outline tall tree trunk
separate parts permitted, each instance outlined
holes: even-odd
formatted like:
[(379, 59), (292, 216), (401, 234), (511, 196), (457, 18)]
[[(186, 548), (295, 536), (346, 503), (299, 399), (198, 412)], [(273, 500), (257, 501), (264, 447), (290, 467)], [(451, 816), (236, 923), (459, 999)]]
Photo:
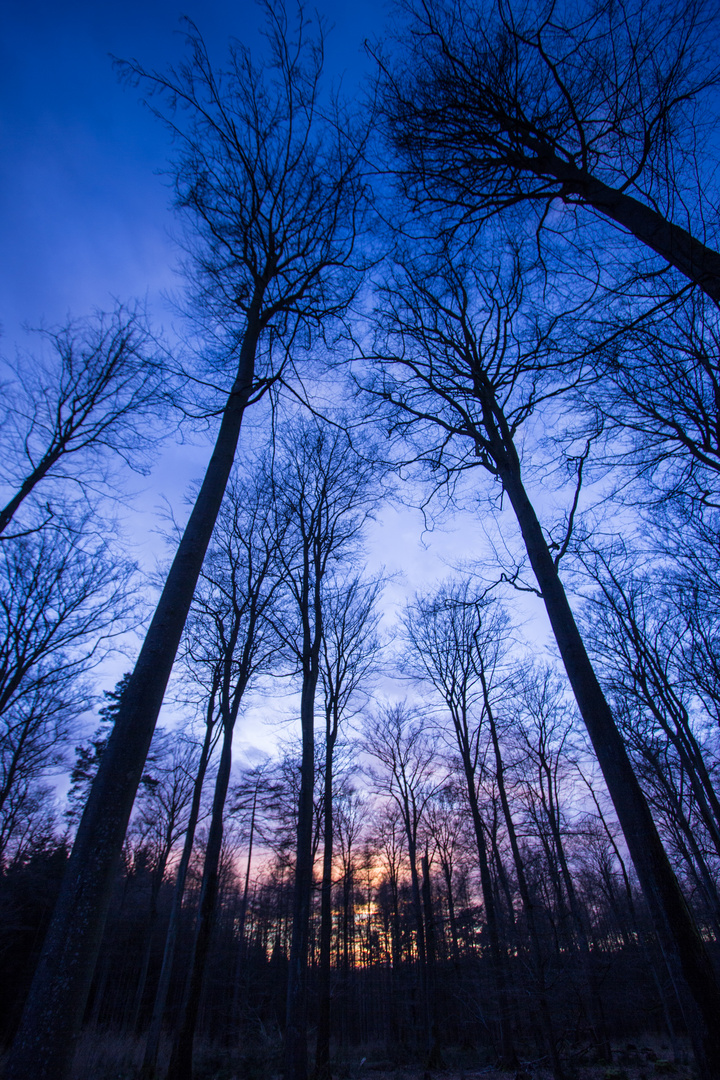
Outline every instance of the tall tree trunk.
[(460, 956), (456, 915), (452, 884), (452, 869), (449, 861), (441, 856), (441, 864), (446, 886), (448, 910), (448, 916), (451, 934), (452, 960), (456, 970), (459, 970), (460, 964)]
[(259, 776), (256, 781), (251, 812), (247, 861), (237, 929), (238, 945), (231, 1014), (235, 1026), (239, 1026), (243, 1014), (243, 1010), (247, 993), (247, 985), (244, 979), (245, 963), (248, 951), (245, 942), (245, 931), (249, 898), (249, 890), (256, 820), (257, 802), (260, 780)]
[(588, 656), (538, 519), (521, 481), (519, 468), (504, 464), (499, 470), (501, 480), (515, 512), (564, 665), (603, 774), (659, 935), (677, 955), (696, 1008), (692, 1034), (700, 1075), (709, 1078), (720, 1078), (720, 990), (708, 954), (671, 867), (623, 742)]
[(432, 904), (429, 859), (427, 849), (421, 860), (422, 874), (422, 894), (424, 917), (426, 933), (426, 986), (428, 1025), (429, 1032), (428, 1041), (429, 1045), (428, 1050), (427, 1069), (439, 1068), (441, 1061), (441, 1056), (437, 1038), (435, 1019), (435, 979), (436, 957), (436, 933), (434, 915)]
[(420, 1007), (419, 1022), (420, 1030), (425, 1033), (425, 1048), (429, 1058), (432, 1054), (434, 1041), (433, 1020), (428, 990), (427, 969), (427, 956), (420, 881), (417, 865), (417, 853), (415, 840), (407, 817), (406, 824), (408, 844), (408, 855), (411, 877), (411, 887), (416, 929), (417, 966), (420, 995)]
[(88, 799), (21, 1022), (6, 1067), (5, 1080), (63, 1080), (68, 1075), (75, 1050), (128, 822), (168, 681), (210, 539), (212, 535), (235, 456), (244, 411), (252, 389), (256, 348), (259, 336), (261, 291), (257, 291), (252, 303), (233, 387), (226, 403), (213, 453), (130, 681), (123, 694), (116, 719)]

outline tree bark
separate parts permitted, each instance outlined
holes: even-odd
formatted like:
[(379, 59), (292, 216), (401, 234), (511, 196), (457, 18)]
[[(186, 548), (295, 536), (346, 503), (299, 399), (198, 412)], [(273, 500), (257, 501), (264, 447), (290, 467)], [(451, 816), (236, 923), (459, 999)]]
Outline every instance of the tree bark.
[(260, 294), (259, 290), (253, 301), (240, 354), (236, 378), (226, 404), (213, 453), (132, 676), (123, 695), (117, 717), (86, 806), (19, 1029), (6, 1066), (5, 1080), (62, 1080), (68, 1075), (79, 1034), (127, 825), (174, 660), (235, 457), (243, 415), (252, 389), (256, 348), (260, 330)]

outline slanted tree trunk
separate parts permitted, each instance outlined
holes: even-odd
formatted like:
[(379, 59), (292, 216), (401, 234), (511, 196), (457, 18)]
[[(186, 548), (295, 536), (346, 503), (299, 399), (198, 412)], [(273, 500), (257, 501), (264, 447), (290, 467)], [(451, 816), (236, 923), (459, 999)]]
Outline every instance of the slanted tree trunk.
[(548, 146), (535, 157), (526, 156), (522, 158), (522, 163), (538, 176), (551, 175), (562, 184), (562, 196), (570, 201), (577, 199), (582, 203), (591, 207), (623, 228), (656, 253), (702, 290), (714, 301), (720, 301), (720, 253), (704, 244), (685, 229), (669, 220), (658, 211), (628, 194), (604, 183), (595, 176), (572, 163), (555, 156)]
[(128, 822), (175, 657), (233, 464), (244, 412), (252, 389), (256, 349), (259, 336), (262, 290), (258, 288), (251, 306), (233, 387), (226, 403), (213, 453), (132, 675), (122, 697), (112, 731), (89, 796), (16, 1039), (6, 1065), (5, 1080), (62, 1080), (68, 1073), (75, 1050)]

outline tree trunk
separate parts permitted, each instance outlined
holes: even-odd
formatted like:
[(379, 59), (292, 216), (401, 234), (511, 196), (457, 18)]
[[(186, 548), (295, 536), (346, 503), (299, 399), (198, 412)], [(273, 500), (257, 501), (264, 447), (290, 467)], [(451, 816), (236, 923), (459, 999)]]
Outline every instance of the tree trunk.
[(258, 292), (253, 302), (240, 354), (236, 379), (226, 404), (213, 453), (133, 673), (120, 702), (117, 717), (91, 789), (18, 1032), (6, 1066), (5, 1080), (63, 1080), (68, 1075), (74, 1054), (129, 818), (174, 660), (235, 457), (243, 415), (252, 388), (256, 347), (260, 332)]
[(435, 982), (436, 954), (436, 933), (431, 891), (429, 860), (427, 850), (421, 861), (422, 873), (422, 895), (426, 937), (426, 987), (428, 1026), (428, 1057), (426, 1065), (428, 1069), (438, 1069), (441, 1065), (441, 1055), (437, 1039), (435, 1020)]
[(505, 1068), (512, 1068), (517, 1062), (510, 1022), (510, 1011), (501, 950), (498, 921), (493, 886), (487, 854), (483, 824), (478, 803), (473, 766), (467, 752), (460, 746), (466, 780), (467, 790), (476, 841), (487, 930), (490, 941), (491, 962), (497, 997), (500, 1037), (500, 1067)]
[(408, 855), (411, 877), (411, 887), (416, 929), (417, 957), (417, 965), (421, 1007), (419, 1017), (419, 1027), (425, 1034), (424, 1043), (429, 1058), (433, 1048), (433, 1022), (428, 991), (427, 968), (427, 957), (420, 882), (418, 873), (416, 844), (408, 817), (406, 817), (406, 825), (408, 844)]
[(602, 1059), (608, 1062), (612, 1062), (612, 1052), (590, 945), (589, 935), (581, 905), (579, 901), (568, 863), (560, 826), (559, 812), (551, 789), (553, 782), (547, 761), (543, 758), (543, 767), (547, 778), (548, 792), (547, 814), (550, 828), (559, 863), (574, 932), (573, 936), (579, 947), (582, 968), (589, 991), (589, 1022)]
[(550, 174), (562, 183), (562, 197), (576, 197), (625, 229), (663, 258), (716, 302), (720, 301), (720, 253), (702, 243), (686, 230), (670, 221), (659, 212), (624, 192), (610, 186), (573, 164), (557, 157), (549, 151), (540, 153), (536, 159), (523, 158), (524, 162), (539, 176)]
[(623, 742), (587, 654), (543, 532), (520, 478), (519, 468), (505, 466), (500, 471), (500, 476), (516, 515), (564, 665), (603, 774), (659, 935), (677, 955), (696, 1008), (692, 1034), (700, 1075), (715, 1080), (720, 1076), (720, 990), (707, 952), (671, 867), (646, 801), (632, 767)]
[(244, 977), (245, 973), (245, 961), (248, 953), (245, 942), (245, 931), (249, 898), (250, 877), (252, 861), (258, 794), (260, 781), (258, 777), (255, 786), (251, 814), (247, 861), (237, 929), (238, 945), (235, 976), (233, 987), (233, 1000), (231, 1012), (234, 1027), (239, 1028), (244, 1012), (247, 995), (247, 983)]
[(455, 908), (452, 884), (452, 869), (449, 861), (441, 856), (441, 864), (446, 885), (448, 909), (448, 916), (451, 934), (452, 958), (455, 969), (459, 972), (460, 962), (460, 956)]

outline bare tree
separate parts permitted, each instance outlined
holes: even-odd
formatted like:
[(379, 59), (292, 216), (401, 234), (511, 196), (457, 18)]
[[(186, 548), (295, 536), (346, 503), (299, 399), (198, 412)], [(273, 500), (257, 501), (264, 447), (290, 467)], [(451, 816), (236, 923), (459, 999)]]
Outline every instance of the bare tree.
[[(93, 693), (88, 674), (107, 653), (111, 638), (127, 628), (132, 607), (127, 593), (133, 569), (110, 551), (108, 543), (96, 536), (82, 537), (82, 524), (66, 529), (52, 528), (0, 545), (0, 817), (11, 805), (13, 821), (18, 817), (20, 788), (29, 796), (34, 783), (66, 764), (69, 745), (83, 712), (90, 707)], [(7, 842), (9, 819), (0, 830)]]
[[(446, 582), (432, 593), (417, 595), (404, 614), (404, 627), (410, 650), (405, 662), (409, 673), (432, 686), (448, 711), (463, 773), (479, 859), (485, 911), (490, 940), (499, 1012), (501, 1058), (511, 1062), (514, 1055), (510, 1018), (502, 933), (487, 849), (487, 826), (481, 815), (480, 788), (486, 774), (494, 772), (531, 941), (539, 1005), (546, 1045), (556, 1079), (563, 1076), (547, 995), (543, 961), (535, 915), (505, 781), (505, 771), (495, 715), (499, 667), (507, 650), (508, 620), (504, 611), (491, 598), (475, 596), (470, 580)], [(486, 761), (490, 745), (495, 766), (493, 771)]]
[(380, 328), (374, 358), (378, 369), (368, 388), (389, 405), (388, 422), (413, 440), (417, 455), (431, 465), (435, 473), (453, 478), (478, 465), (492, 475), (512, 507), (575, 697), (592, 742), (659, 934), (678, 956), (695, 1003), (694, 1042), (699, 1062), (711, 1075), (720, 1065), (720, 1044), (712, 1011), (720, 1006), (720, 991), (706, 949), (673, 873), (620, 734), (588, 656), (560, 578), (559, 563), (570, 541), (579, 495), (583, 457), (578, 468), (578, 484), (568, 515), (564, 538), (551, 542), (543, 531), (525, 485), (518, 441), (520, 428), (543, 406), (557, 398), (580, 375), (567, 367), (567, 354), (557, 344), (558, 317), (528, 310), (519, 269), (494, 271), (488, 278), (446, 247), (432, 264), (427, 257), (402, 262), (383, 294)]
[(189, 1080), (192, 1076), (192, 1051), (210, 941), (217, 908), (225, 807), (231, 775), (233, 734), (242, 703), (251, 680), (269, 670), (279, 643), (272, 629), (272, 606), (280, 580), (278, 572), (279, 548), (283, 542), (284, 528), (278, 528), (267, 476), (260, 470), (254, 482), (246, 483), (231, 479), (225, 502), (201, 576), (201, 581), (194, 600), (191, 653), (194, 663), (204, 665), (211, 680), (218, 671), (219, 677), (215, 699), (223, 733), (204, 862), (200, 901), (182, 1011), (175, 1034), (168, 1075), (173, 1080)]
[(550, 234), (571, 230), (577, 221), (602, 217), (632, 236), (717, 301), (720, 297), (720, 255), (708, 242), (702, 204), (713, 200), (705, 190), (713, 181), (701, 147), (704, 108), (714, 108), (718, 73), (711, 45), (717, 28), (715, 8), (702, 2), (645, 5), (628, 0), (583, 5), (579, 10), (563, 3), (518, 5), (500, 2), (473, 8), (454, 0), (438, 5), (421, 0), (411, 6), (401, 49), (382, 69), (386, 130), (400, 156), (397, 170), (418, 211), (440, 210), (449, 224), (465, 221), (475, 225), (498, 212), (529, 205)]
[[(678, 757), (693, 796), (699, 816), (716, 852), (720, 857), (720, 804), (700, 733), (703, 717), (685, 677), (682, 643), (689, 631), (681, 616), (682, 606), (666, 595), (667, 582), (657, 571), (639, 570), (622, 547), (615, 545), (615, 550), (586, 555), (582, 558), (596, 587), (588, 599), (587, 612), (590, 639), (609, 691), (631, 708), (635, 704), (647, 715), (654, 733), (670, 743)], [(677, 588), (677, 582), (673, 582), (673, 594)]]
[(564, 818), (564, 806), (573, 804), (569, 794), (563, 798), (563, 786), (570, 762), (569, 741), (573, 724), (573, 716), (565, 699), (565, 689), (551, 668), (536, 671), (525, 670), (517, 680), (518, 695), (514, 703), (517, 711), (512, 731), (524, 749), (526, 786), (530, 793), (530, 805), (546, 856), (549, 875), (555, 888), (558, 910), (565, 925), (569, 925), (567, 940), (570, 948), (578, 950), (590, 996), (588, 1012), (593, 1034), (605, 1060), (611, 1060), (612, 1056), (592, 954), (588, 922), (570, 866), (564, 836), (567, 831)]
[[(322, 55), (321, 38), (308, 39), (301, 15), (295, 37), (282, 7), (268, 9), (268, 62), (256, 66), (245, 47), (232, 46), (227, 72), (215, 73), (200, 35), (191, 26), (188, 61), (167, 76), (128, 64), (126, 72), (157, 94), (158, 110), (175, 134), (178, 149), (174, 168), (177, 205), (186, 215), (193, 236), (191, 261), (198, 303), (221, 337), (222, 373), (229, 372), (215, 447), (138, 659), (80, 825), (65, 882), (7, 1070), (8, 1077), (59, 1078), (67, 1074), (81, 1020), (127, 822), (191, 601), (232, 467), (244, 411), (280, 373), (283, 360), (299, 356), (315, 332), (327, 330), (328, 319), (343, 310), (358, 283), (352, 256), (365, 197), (348, 123), (324, 124), (318, 108)], [(266, 364), (256, 371), (256, 356), (264, 342)]]
[[(39, 331), (51, 348), (51, 357), (20, 356), (15, 366), (15, 380), (5, 389), (6, 417), (0, 421), (2, 456), (0, 483), (10, 495), (0, 513), (0, 533), (6, 540), (8, 527), (30, 496), (48, 491), (38, 515), (48, 523), (56, 517), (51, 493), (62, 480), (64, 500), (69, 496), (69, 480), (82, 497), (103, 483), (114, 455), (137, 471), (146, 472), (148, 452), (158, 439), (158, 422), (171, 398), (171, 379), (161, 347), (154, 339), (140, 310), (119, 304), (112, 313), (69, 322), (63, 327)], [(38, 529), (37, 512), (18, 530)]]
[(662, 503), (672, 498), (679, 510), (685, 505), (694, 517), (705, 507), (717, 507), (720, 466), (720, 377), (717, 360), (720, 344), (717, 304), (695, 290), (663, 304), (634, 324), (622, 315), (604, 329), (607, 337), (615, 330), (613, 345), (598, 351), (598, 366), (604, 376), (600, 384), (585, 399), (595, 415), (603, 419), (611, 460), (622, 467), (621, 478), (626, 482), (628, 468), (644, 482), (640, 490), (642, 502), (648, 502), (648, 488)]
[(195, 841), (197, 825), (200, 819), (202, 794), (208, 767), (220, 732), (216, 708), (222, 670), (221, 660), (212, 672), (206, 698), (204, 714), (205, 729), (194, 775), (192, 797), (189, 809), (182, 852), (176, 873), (172, 902), (164, 946), (162, 964), (155, 992), (151, 1019), (144, 1050), (141, 1075), (148, 1078), (154, 1077), (175, 954), (183, 899), (188, 871)]
[(147, 855), (151, 869), (149, 907), (144, 954), (135, 993), (130, 1026), (131, 1031), (138, 1031), (145, 993), (156, 925), (158, 920), (158, 898), (167, 873), (168, 864), (174, 849), (188, 829), (196, 776), (199, 768), (201, 752), (195, 741), (186, 737), (182, 731), (165, 731), (159, 728), (155, 734), (146, 769), (136, 800), (133, 827)]

